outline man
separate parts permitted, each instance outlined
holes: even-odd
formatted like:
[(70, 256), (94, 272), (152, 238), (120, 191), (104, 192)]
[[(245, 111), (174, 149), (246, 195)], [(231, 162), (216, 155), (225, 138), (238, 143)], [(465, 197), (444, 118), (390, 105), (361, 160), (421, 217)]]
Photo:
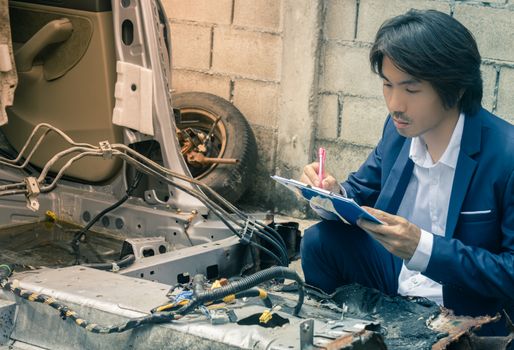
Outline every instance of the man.
[[(379, 30), (370, 53), (371, 68), (383, 79), (383, 94), (390, 114), (385, 123), (381, 140), (362, 166), (341, 184), (328, 173), (320, 185), (317, 162), (306, 166), (300, 181), (351, 197), (385, 224), (381, 225), (362, 220), (358, 220), (358, 227), (346, 225), (338, 220), (324, 220), (305, 231), (302, 247), (302, 265), (307, 283), (329, 292), (344, 284), (357, 283), (378, 289), (385, 293), (426, 297), (460, 314), (475, 316), (487, 314), (493, 315), (510, 306), (514, 297), (514, 127), (481, 108), (482, 82), (480, 71), (481, 60), (474, 37), (464, 26), (450, 16), (434, 10), (422, 11), (411, 10), (384, 23)], [(505, 334), (505, 322), (500, 322), (484, 330), (486, 334)], [(329, 214), (318, 208), (320, 215), (326, 219), (332, 219)]]

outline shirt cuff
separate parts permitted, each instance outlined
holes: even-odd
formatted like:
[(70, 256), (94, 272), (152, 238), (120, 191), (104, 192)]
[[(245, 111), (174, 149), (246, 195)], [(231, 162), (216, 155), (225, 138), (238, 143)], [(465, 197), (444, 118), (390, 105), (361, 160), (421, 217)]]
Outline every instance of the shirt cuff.
[(417, 247), (413, 255), (409, 261), (405, 261), (405, 264), (408, 269), (411, 270), (417, 271), (422, 273), (425, 272), (429, 262), (433, 247), (433, 238), (434, 240), (433, 234), (421, 229), (421, 234), (419, 242)]

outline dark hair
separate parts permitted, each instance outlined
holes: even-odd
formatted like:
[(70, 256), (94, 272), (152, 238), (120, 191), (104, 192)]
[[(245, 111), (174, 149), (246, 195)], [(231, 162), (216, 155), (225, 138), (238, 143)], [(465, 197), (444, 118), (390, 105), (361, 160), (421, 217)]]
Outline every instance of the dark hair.
[[(370, 53), (370, 62), (373, 71), (383, 77), (382, 70), (382, 62), (385, 55), (396, 65), (394, 66), (418, 79), (428, 81), (435, 89), (446, 108), (453, 108), (458, 102), (461, 110), (467, 115), (473, 115), (480, 109), (482, 97), (482, 81), (480, 69), (481, 58), (473, 35), (459, 22), (447, 14), (434, 10), (416, 10), (412, 9), (405, 14), (390, 19), (383, 23), (378, 31)], [(465, 92), (460, 99), (461, 90)]]

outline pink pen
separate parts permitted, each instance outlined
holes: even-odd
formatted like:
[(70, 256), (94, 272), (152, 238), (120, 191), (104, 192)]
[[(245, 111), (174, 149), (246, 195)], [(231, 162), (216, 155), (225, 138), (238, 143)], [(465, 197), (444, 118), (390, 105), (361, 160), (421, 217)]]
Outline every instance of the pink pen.
[(324, 178), (325, 174), (325, 170), (326, 150), (322, 147), (320, 147), (318, 151), (319, 167), (318, 175), (320, 184), (319, 187), (322, 188), (323, 188), (323, 186), (322, 182)]

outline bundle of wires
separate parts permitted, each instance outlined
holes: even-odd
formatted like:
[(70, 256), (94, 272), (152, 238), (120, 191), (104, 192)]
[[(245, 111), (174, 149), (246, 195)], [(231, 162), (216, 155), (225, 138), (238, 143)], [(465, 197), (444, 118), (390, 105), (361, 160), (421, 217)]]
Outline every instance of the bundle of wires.
[[(208, 209), (222, 221), (233, 234), (239, 237), (241, 242), (255, 247), (275, 260), (278, 266), (288, 266), (289, 260), (285, 243), (283, 239), (277, 231), (259, 221), (252, 218), (240, 210), (202, 182), (172, 171), (164, 167), (123, 144), (115, 144), (109, 145), (104, 142), (97, 146), (86, 143), (77, 143), (62, 131), (48, 124), (43, 123), (36, 126), (18, 155), (15, 159), (0, 158), (0, 164), (22, 169), (27, 166), (36, 149), (50, 132), (54, 132), (72, 146), (56, 154), (48, 161), (37, 179), (40, 193), (47, 193), (54, 189), (66, 170), (75, 162), (84, 157), (100, 157), (109, 158), (114, 157), (121, 158), (141, 172), (154, 177), (187, 193), (201, 201)], [(0, 186), (0, 196), (22, 194), (31, 195), (25, 181)], [(45, 180), (52, 166), (61, 159), (70, 156), (72, 157), (64, 164), (50, 183), (46, 185)], [(74, 240), (74, 244), (84, 236), (89, 228), (94, 224), (95, 220), (91, 221)], [(98, 216), (116, 208), (124, 202), (120, 200), (112, 206), (104, 210)], [(193, 184), (207, 192), (210, 196), (193, 186), (186, 186), (182, 181)], [(28, 152), (27, 156), (23, 159), (24, 152)], [(41, 135), (36, 140), (36, 134)], [(256, 238), (261, 239), (260, 243)], [(32, 148), (28, 147), (33, 144)]]

